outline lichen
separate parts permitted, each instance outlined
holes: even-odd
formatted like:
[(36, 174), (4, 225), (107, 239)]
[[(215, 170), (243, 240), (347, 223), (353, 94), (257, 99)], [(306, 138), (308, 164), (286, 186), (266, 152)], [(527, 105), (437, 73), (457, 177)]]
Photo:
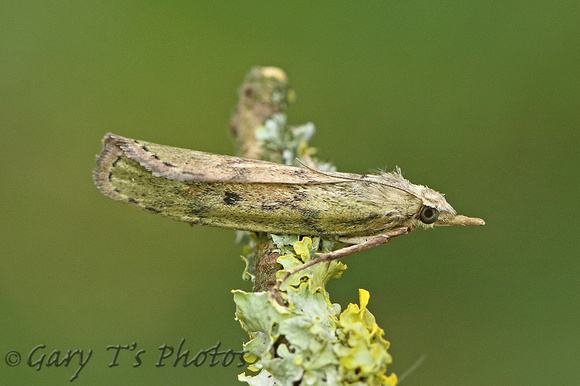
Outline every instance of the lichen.
[[(281, 296), (286, 305), (281, 305), (267, 292), (247, 293), (240, 290), (233, 291), (236, 305), (236, 318), (251, 338), (244, 346), (247, 351), (245, 358), (251, 364), (247, 369), (258, 374), (240, 374), (239, 379), (251, 385), (299, 384), (306, 385), (396, 385), (396, 376), (385, 374), (392, 357), (387, 352), (390, 343), (383, 338), (384, 332), (377, 324), (374, 317), (367, 308), (370, 293), (359, 289), (360, 305), (350, 304), (342, 313), (339, 304), (332, 304), (325, 289), (326, 282), (332, 278), (339, 277), (347, 267), (338, 261), (325, 264), (318, 264), (290, 276), (281, 287)], [(320, 247), (320, 239), (306, 237), (296, 242), (296, 236), (278, 236), (274, 241), (282, 253), (278, 260), (285, 270), (310, 260), (312, 253)]]

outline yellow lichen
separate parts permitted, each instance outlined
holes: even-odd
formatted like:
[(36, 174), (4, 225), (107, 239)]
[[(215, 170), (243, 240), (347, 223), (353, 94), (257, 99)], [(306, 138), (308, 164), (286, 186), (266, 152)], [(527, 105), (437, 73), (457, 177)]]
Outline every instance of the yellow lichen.
[[(244, 346), (249, 352), (246, 357), (258, 360), (247, 369), (260, 373), (256, 375), (240, 374), (239, 379), (251, 385), (267, 385), (277, 381), (282, 384), (339, 385), (367, 384), (374, 385), (396, 385), (397, 379), (394, 374), (386, 375), (387, 365), (391, 364), (391, 357), (388, 353), (389, 342), (383, 338), (384, 332), (376, 323), (374, 316), (368, 309), (369, 292), (359, 289), (360, 305), (351, 304), (340, 314), (340, 306), (331, 303), (324, 286), (330, 278), (340, 276), (346, 267), (342, 263), (333, 262), (329, 264), (317, 264), (288, 278), (280, 294), (287, 306), (282, 306), (266, 293), (246, 293), (242, 291), (234, 291), (234, 299), (237, 305), (236, 317), (252, 338)], [(306, 237), (299, 241), (281, 238), (276, 240), (281, 244), (293, 241), (290, 247), (280, 246), (280, 250), (286, 253), (277, 260), (287, 269), (301, 264), (312, 259), (312, 252), (318, 249), (320, 241)]]

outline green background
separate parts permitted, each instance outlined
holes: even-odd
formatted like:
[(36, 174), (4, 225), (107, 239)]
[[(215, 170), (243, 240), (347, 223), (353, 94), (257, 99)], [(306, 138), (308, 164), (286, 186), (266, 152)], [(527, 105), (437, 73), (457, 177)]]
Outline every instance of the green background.
[[(460, 214), (485, 218), (486, 227), (420, 230), (380, 247), (346, 258), (350, 270), (329, 285), (331, 299), (343, 307), (358, 300), (358, 287), (371, 291), (370, 309), (386, 332), (394, 362), (389, 369), (400, 375), (424, 357), (423, 363), (406, 378), (405, 384), (580, 384), (578, 231), (580, 87), (580, 5), (577, 1), (385, 2), (358, 4), (343, 2), (209, 2), (205, 4), (153, 1), (0, 1), (0, 211), (0, 379), (3, 384), (66, 384), (78, 366), (31, 369), (24, 361), (35, 345), (46, 344), (45, 354), (55, 350), (94, 349), (93, 356), (74, 384), (235, 384), (240, 368), (223, 366), (155, 367), (159, 346), (184, 344), (194, 353), (222, 342), (222, 349), (240, 350), (246, 336), (235, 320), (231, 289), (251, 289), (241, 278), (243, 265), (233, 231), (189, 226), (150, 215), (103, 197), (93, 185), (91, 173), (102, 136), (108, 132), (159, 143), (230, 155), (235, 150), (227, 129), (242, 79), (252, 65), (277, 65), (287, 71), (298, 98), (288, 111), (290, 124), (314, 121), (318, 132), (312, 143), (321, 158), (334, 161), (340, 171), (364, 173), (374, 169), (401, 167), (406, 178), (441, 191)], [(133, 343), (145, 351), (142, 367), (133, 368), (131, 355), (120, 356), (118, 368), (107, 367), (113, 356), (105, 347)], [(22, 353), (21, 365), (9, 368), (3, 357), (12, 349)]]

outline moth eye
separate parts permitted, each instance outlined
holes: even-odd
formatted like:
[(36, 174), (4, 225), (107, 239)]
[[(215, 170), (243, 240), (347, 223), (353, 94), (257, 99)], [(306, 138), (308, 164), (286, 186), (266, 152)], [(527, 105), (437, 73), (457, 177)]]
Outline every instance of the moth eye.
[(431, 207), (425, 206), (421, 209), (420, 215), (420, 217), (419, 215), (421, 221), (426, 224), (430, 224), (434, 223), (437, 219), (439, 215), (439, 211), (436, 209)]

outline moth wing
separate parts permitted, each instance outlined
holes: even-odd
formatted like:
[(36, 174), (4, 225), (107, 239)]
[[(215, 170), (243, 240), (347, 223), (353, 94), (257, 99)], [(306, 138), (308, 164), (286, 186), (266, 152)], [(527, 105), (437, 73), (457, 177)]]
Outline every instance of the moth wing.
[(339, 173), (321, 173), (315, 170), (270, 162), (209, 153), (179, 148), (126, 138), (109, 132), (103, 139), (103, 149), (97, 160), (97, 167), (95, 171), (95, 180), (99, 181), (108, 178), (108, 170), (114, 167), (116, 160), (123, 155), (133, 159), (148, 170), (155, 176), (174, 180), (187, 181), (255, 183), (311, 184), (334, 183), (352, 180), (348, 178), (341, 178)]

